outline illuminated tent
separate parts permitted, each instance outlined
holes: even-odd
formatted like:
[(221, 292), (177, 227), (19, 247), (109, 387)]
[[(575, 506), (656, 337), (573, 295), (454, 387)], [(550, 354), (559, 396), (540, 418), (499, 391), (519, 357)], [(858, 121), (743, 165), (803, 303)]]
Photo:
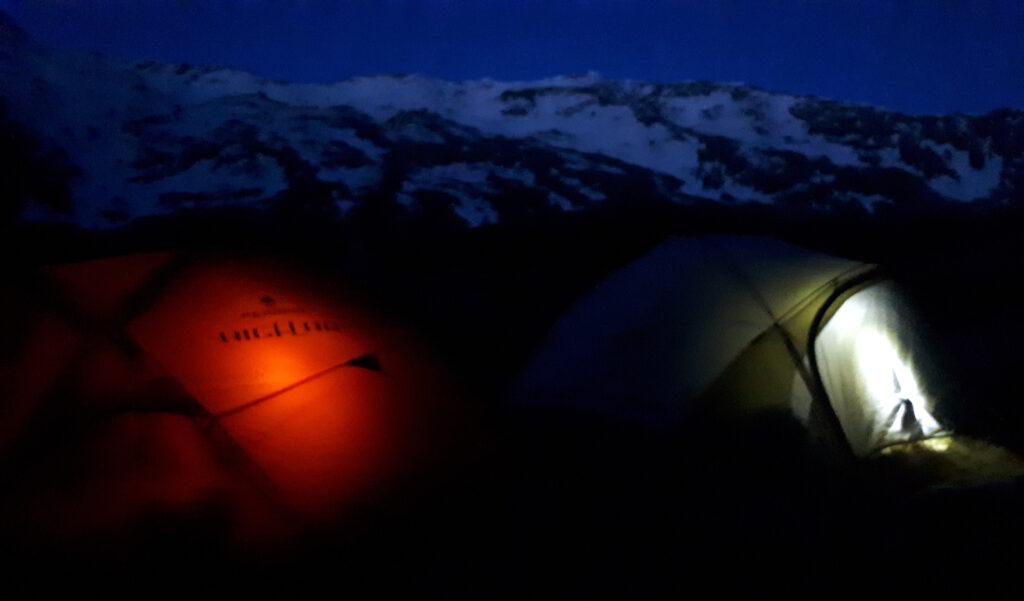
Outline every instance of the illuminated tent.
[(657, 427), (678, 425), (691, 411), (708, 411), (728, 417), (752, 418), (764, 411), (792, 411), (818, 438), (862, 457), (895, 442), (921, 439), (939, 433), (942, 427), (933, 415), (938, 391), (931, 391), (919, 368), (921, 340), (911, 314), (893, 285), (876, 277), (873, 266), (813, 252), (772, 239), (751, 237), (673, 238), (610, 277), (585, 296), (557, 323), (521, 378), (513, 398), (525, 405), (568, 408), (635, 420)]
[(263, 262), (152, 254), (93, 261), (43, 270), (6, 295), (6, 331), (21, 331), (15, 342), (21, 351), (3, 360), (0, 433), (0, 463), (18, 492), (4, 493), (5, 510), (35, 536), (70, 537), (125, 528), (154, 514), (221, 515), (234, 540), (271, 540), (335, 521), (348, 506), (366, 500), (414, 463), (432, 403), (443, 402), (446, 390), (429, 355), (407, 335), (358, 300), (321, 281)]

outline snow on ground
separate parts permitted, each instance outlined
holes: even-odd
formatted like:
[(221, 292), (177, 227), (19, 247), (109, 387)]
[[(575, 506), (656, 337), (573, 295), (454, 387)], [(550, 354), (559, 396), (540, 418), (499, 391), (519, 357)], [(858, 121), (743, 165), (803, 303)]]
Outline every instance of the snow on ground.
[(478, 227), (485, 224), (498, 222), (498, 214), (490, 202), (479, 197), (479, 193), (493, 193), (497, 191), (492, 184), (492, 178), (496, 178), (520, 182), (531, 187), (534, 182), (534, 174), (522, 169), (511, 169), (497, 166), (487, 163), (458, 163), (421, 169), (415, 172), (404, 182), (399, 202), (407, 206), (412, 206), (415, 202), (412, 195), (418, 190), (430, 190), (446, 193), (456, 198), (457, 202), (453, 211), (471, 227)]
[(607, 199), (606, 195), (585, 185), (582, 181), (576, 178), (564, 176), (560, 178), (561, 182), (577, 190), (582, 195), (592, 201), (599, 202)]
[(135, 205), (144, 200), (149, 203), (149, 207), (141, 206), (141, 214), (150, 214), (167, 212), (169, 207), (161, 207), (158, 203), (161, 194), (187, 193), (217, 195), (245, 189), (260, 190), (259, 194), (252, 195), (257, 198), (268, 197), (287, 189), (287, 182), (283, 171), (276, 161), (266, 156), (258, 156), (251, 159), (251, 164), (247, 165), (244, 173), (236, 172), (217, 165), (215, 161), (209, 160), (200, 161), (184, 172), (149, 183), (133, 185), (132, 204)]
[[(518, 138), (539, 137), (549, 144), (588, 153), (598, 153), (679, 177), (696, 165), (698, 144), (691, 140), (679, 140), (661, 124), (647, 126), (637, 121), (631, 109), (625, 106), (599, 106), (591, 95), (576, 92), (570, 87), (595, 84), (595, 77), (561, 78), (528, 84), (500, 83), (486, 80), (457, 83), (412, 76), (399, 78), (360, 78), (326, 86), (268, 84), (266, 91), (270, 98), (287, 103), (315, 106), (349, 105), (380, 120), (386, 120), (403, 111), (430, 110), (464, 125), (476, 128), (487, 134)], [(505, 111), (514, 104), (501, 99), (503, 92), (525, 88), (542, 89), (549, 88), (564, 88), (535, 94), (527, 115), (521, 117), (509, 116)]]
[[(427, 110), (484, 135), (534, 139), (560, 150), (561, 172), (599, 171), (623, 176), (624, 170), (583, 155), (597, 154), (684, 180), (679, 192), (697, 196), (769, 203), (772, 197), (727, 177), (720, 187), (706, 188), (700, 176), (701, 135), (722, 136), (739, 142), (739, 152), (753, 164), (771, 171), (785, 166), (763, 165), (763, 149), (788, 150), (813, 158), (824, 157), (837, 166), (865, 167), (855, 148), (810, 132), (807, 122), (794, 116), (793, 107), (814, 100), (731, 85), (679, 89), (636, 81), (608, 82), (596, 74), (522, 82), (473, 81), (453, 82), (418, 76), (356, 78), (331, 84), (293, 84), (266, 80), (238, 70), (124, 61), (86, 53), (35, 48), (1, 64), (13, 110), (69, 151), (83, 171), (72, 199), (80, 221), (97, 225), (106, 211), (127, 209), (132, 215), (168, 211), (159, 199), (164, 192), (230, 197), (229, 187), (260, 188), (264, 199), (287, 186), (281, 168), (270, 158), (256, 156), (242, 175), (202, 160), (183, 172), (148, 183), (131, 183), (138, 172), (132, 167), (142, 146), (165, 144), (171, 153), (184, 144), (228, 136), (211, 142), (235, 145), (230, 136), (251, 136), (245, 131), (218, 130), (229, 120), (239, 120), (256, 129), (257, 145), (285, 145), (297, 151), (323, 181), (343, 183), (359, 195), (379, 184), (387, 149), (359, 136), (332, 107), (346, 106), (381, 123), (405, 111)], [(441, 190), (457, 199), (456, 213), (472, 227), (497, 220), (496, 210), (482, 196), (497, 192), (498, 179), (535, 187), (531, 171), (480, 162), (436, 166), (412, 173), (398, 201), (412, 206), (415, 190)], [(928, 186), (945, 197), (965, 201), (990, 196), (1001, 182), (1003, 159), (988, 152), (983, 169), (972, 169), (967, 152), (925, 140), (958, 175), (928, 179)], [(895, 132), (886, 147), (876, 150), (881, 165), (923, 175), (901, 160)], [(442, 142), (443, 138), (413, 121), (390, 133), (398, 139)], [(605, 194), (568, 175), (553, 173), (593, 202), (605, 201)], [(567, 211), (576, 208), (571, 201), (551, 192), (548, 202)], [(154, 115), (162, 118), (146, 124), (142, 133), (123, 126)], [(853, 198), (870, 209), (881, 200), (877, 197)], [(340, 155), (332, 164), (326, 149), (331, 145)], [(831, 176), (815, 174), (811, 182), (826, 183)], [(250, 149), (240, 140), (236, 149), (242, 156)]]
[(477, 122), (475, 126), (492, 133), (513, 137), (537, 136), (549, 132), (558, 132), (556, 136), (548, 136), (543, 139), (550, 144), (587, 153), (597, 153), (674, 176), (680, 177), (698, 165), (697, 151), (700, 143), (693, 139), (680, 140), (667, 128), (659, 123), (649, 126), (639, 122), (630, 108), (625, 106), (600, 106), (590, 95), (567, 93), (539, 94), (532, 109), (527, 117), (518, 118), (505, 116), (491, 123)]
[(706, 188), (700, 178), (694, 177), (684, 181), (683, 185), (677, 190), (682, 193), (705, 198), (714, 198), (723, 197), (727, 194), (737, 201), (757, 202), (764, 204), (770, 204), (774, 201), (772, 197), (751, 187), (743, 185), (728, 177), (720, 188)]
[(453, 163), (428, 168), (417, 171), (414, 177), (417, 182), (426, 182), (426, 186), (431, 182), (444, 183), (457, 182), (479, 186), (488, 185), (489, 178), (494, 177), (507, 180), (517, 181), (527, 186), (534, 186), (534, 174), (528, 170), (502, 167), (488, 163)]
[(363, 195), (372, 191), (380, 182), (382, 175), (381, 167), (375, 165), (365, 167), (351, 168), (325, 168), (318, 172), (318, 178), (326, 182), (342, 183), (350, 189), (355, 195)]
[(494, 224), (498, 222), (498, 213), (490, 203), (471, 194), (449, 189), (446, 191), (456, 197), (458, 201), (454, 208), (454, 212), (461, 218), (471, 227), (478, 227), (485, 224)]
[(937, 152), (942, 156), (947, 156), (946, 164), (957, 174), (957, 178), (944, 175), (929, 180), (928, 185), (937, 192), (948, 198), (966, 202), (990, 196), (1000, 183), (1003, 164), (1003, 158), (986, 153), (985, 164), (981, 169), (974, 169), (970, 164), (968, 152), (957, 149), (947, 144), (941, 146), (927, 139), (922, 142)]
[(867, 211), (873, 213), (877, 204), (892, 204), (892, 199), (878, 195), (866, 195), (859, 193), (848, 192), (843, 195), (844, 197), (850, 200), (855, 201), (862, 205)]
[(760, 91), (750, 91), (746, 97), (735, 100), (727, 90), (721, 90), (707, 95), (669, 98), (664, 101), (664, 111), (667, 118), (677, 125), (705, 134), (727, 137), (753, 148), (771, 148), (791, 150), (812, 157), (825, 157), (837, 165), (862, 166), (861, 162), (852, 148), (831, 142), (821, 136), (809, 134), (806, 122), (792, 115), (791, 110), (800, 100), (794, 96), (768, 94)]
[(557, 207), (564, 211), (572, 211), (576, 208), (571, 201), (560, 195), (554, 192), (548, 192), (548, 201), (551, 206)]
[[(935, 151), (944, 161), (947, 166), (956, 173), (957, 177), (942, 175), (927, 180), (928, 187), (947, 198), (964, 202), (986, 197), (992, 194), (1001, 182), (1003, 165), (1002, 157), (986, 152), (984, 165), (980, 170), (970, 166), (969, 153), (947, 144), (938, 144), (931, 140), (921, 139), (920, 144)], [(901, 161), (899, 148), (883, 148), (877, 152), (881, 160), (879, 164), (883, 167), (900, 169), (924, 177), (918, 169)]]

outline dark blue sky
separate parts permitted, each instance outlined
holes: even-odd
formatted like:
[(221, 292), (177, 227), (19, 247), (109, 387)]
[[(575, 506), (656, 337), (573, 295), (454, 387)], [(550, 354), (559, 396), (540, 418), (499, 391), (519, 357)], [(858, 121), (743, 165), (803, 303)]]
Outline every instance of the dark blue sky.
[(199, 0), (0, 0), (0, 6), (39, 40), (50, 45), (96, 50), (125, 57), (237, 67), (282, 80), (320, 82), (381, 73), (418, 73), (451, 79), (530, 79), (595, 70), (607, 77), (665, 81), (700, 79), (748, 82), (765, 88), (875, 104), (911, 113), (983, 112), (1005, 106), (1024, 108), (1024, 1), (868, 1), (772, 2), (764, 0), (683, 1), (645, 0), (482, 0), (461, 2), (438, 0), (315, 1)]

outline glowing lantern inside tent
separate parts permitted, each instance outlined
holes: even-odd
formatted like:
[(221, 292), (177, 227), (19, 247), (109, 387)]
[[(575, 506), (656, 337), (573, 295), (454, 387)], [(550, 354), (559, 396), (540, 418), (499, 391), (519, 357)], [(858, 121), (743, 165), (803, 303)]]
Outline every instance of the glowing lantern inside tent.
[(854, 452), (862, 455), (891, 444), (921, 439), (939, 433), (943, 429), (933, 415), (935, 401), (923, 387), (915, 360), (915, 352), (920, 345), (910, 317), (912, 313), (902, 306), (893, 284), (887, 281), (875, 284), (854, 294), (841, 305), (819, 334), (815, 342), (819, 371), (828, 396)]
[[(54, 309), (38, 320), (28, 344), (42, 349), (10, 370), (26, 380), (5, 390), (5, 403), (27, 417), (61, 401), (75, 404), (75, 414), (103, 424), (80, 438), (85, 450), (71, 453), (84, 458), (73, 479), (89, 483), (47, 493), (29, 504), (34, 511), (60, 513), (86, 531), (118, 526), (153, 507), (175, 512), (209, 500), (230, 498), (230, 520), (241, 537), (255, 538), (335, 520), (348, 504), (365, 498), (414, 463), (423, 422), (446, 393), (438, 370), (410, 337), (359, 304), (282, 268), (241, 260), (182, 263), (168, 254), (97, 261), (53, 269), (46, 275), (55, 289)], [(0, 441), (9, 447), (18, 441), (13, 433)]]

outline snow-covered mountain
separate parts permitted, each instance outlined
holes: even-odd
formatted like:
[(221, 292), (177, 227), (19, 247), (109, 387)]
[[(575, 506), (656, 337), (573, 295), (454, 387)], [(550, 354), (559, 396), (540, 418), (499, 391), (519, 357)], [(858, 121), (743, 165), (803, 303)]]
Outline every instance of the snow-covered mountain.
[(0, 127), (5, 131), (0, 150), (11, 170), (7, 179), (8, 212), (23, 219), (68, 221), (96, 229), (117, 226), (138, 218), (229, 206), (261, 208), (288, 204), (338, 220), (372, 205), (385, 205), (399, 216), (440, 218), (471, 227), (597, 207), (718, 202), (877, 212), (892, 207), (918, 208), (953, 203), (1016, 205), (1024, 191), (1024, 111), (1006, 109), (979, 116), (909, 116), (870, 107), (769, 92), (742, 85), (701, 83), (662, 84), (604, 80), (595, 74), (528, 82), (450, 82), (416, 76), (358, 78), (326, 86), (269, 81), (240, 71), (120, 60), (99, 55), (43, 48), (0, 14)]

